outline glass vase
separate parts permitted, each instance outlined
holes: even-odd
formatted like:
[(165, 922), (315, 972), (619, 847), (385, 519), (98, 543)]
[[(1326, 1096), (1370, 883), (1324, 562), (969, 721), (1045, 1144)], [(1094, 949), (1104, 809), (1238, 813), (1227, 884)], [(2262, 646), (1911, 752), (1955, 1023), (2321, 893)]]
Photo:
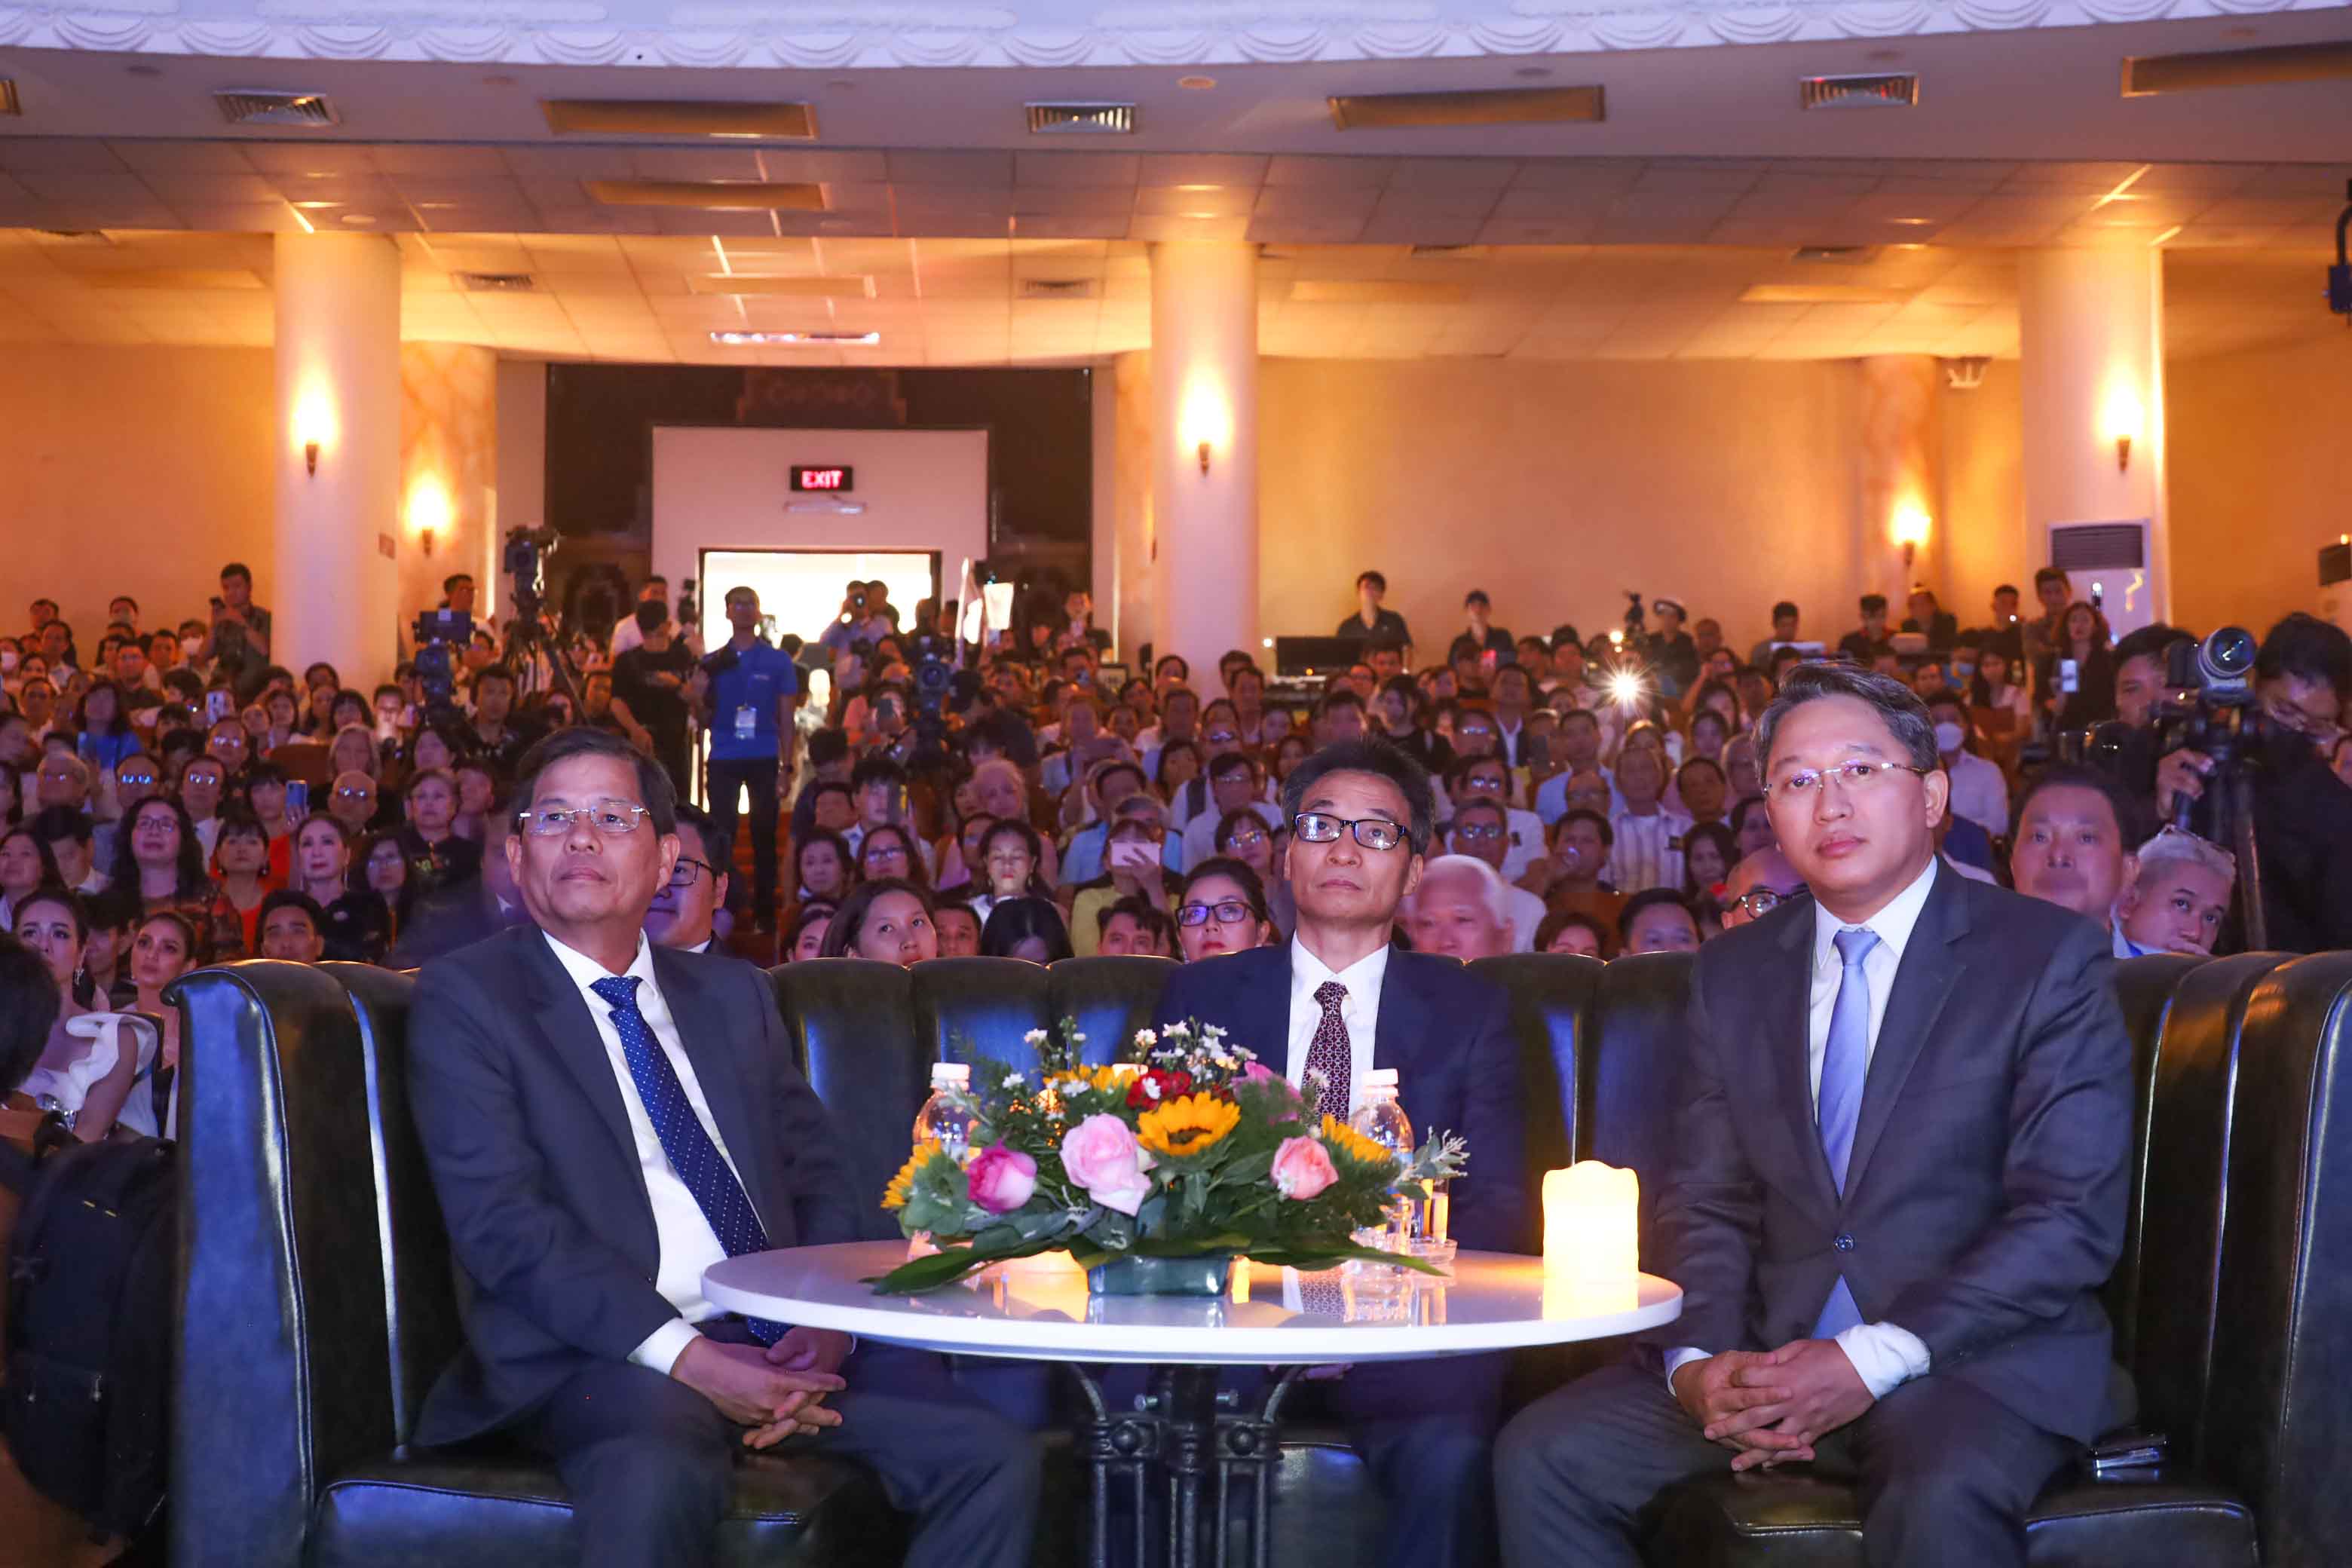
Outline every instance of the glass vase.
[(1230, 1268), (1236, 1255), (1230, 1251), (1215, 1251), (1183, 1257), (1125, 1255), (1109, 1259), (1087, 1270), (1088, 1291), (1095, 1296), (1165, 1295), (1207, 1297), (1222, 1297), (1228, 1289)]

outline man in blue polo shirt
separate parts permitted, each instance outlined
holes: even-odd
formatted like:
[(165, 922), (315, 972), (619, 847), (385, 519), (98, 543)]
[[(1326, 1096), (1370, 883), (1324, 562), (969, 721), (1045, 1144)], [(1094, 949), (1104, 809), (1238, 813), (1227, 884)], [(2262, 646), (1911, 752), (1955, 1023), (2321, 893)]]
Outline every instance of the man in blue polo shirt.
[(760, 601), (751, 587), (733, 587), (723, 603), (733, 633), (729, 642), (703, 661), (704, 723), (710, 737), (708, 777), (712, 840), (733, 852), (740, 789), (750, 789), (754, 857), (754, 929), (763, 931), (773, 930), (777, 905), (780, 758), (788, 756), (793, 744), (793, 717), (803, 699), (798, 669), (790, 656), (768, 645), (759, 635)]

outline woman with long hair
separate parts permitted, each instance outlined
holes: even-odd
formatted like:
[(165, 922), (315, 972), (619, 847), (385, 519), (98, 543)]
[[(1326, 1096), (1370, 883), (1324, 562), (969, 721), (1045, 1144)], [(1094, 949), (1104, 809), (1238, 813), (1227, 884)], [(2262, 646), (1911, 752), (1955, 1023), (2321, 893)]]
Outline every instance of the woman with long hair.
[(1020, 897), (1052, 897), (1039, 872), (1042, 857), (1042, 840), (1027, 823), (1009, 818), (994, 822), (982, 840), (980, 860), (975, 879), (982, 884), (982, 891), (968, 900), (984, 926), (997, 903)]
[(837, 911), (837, 905), (823, 900), (811, 900), (800, 905), (786, 921), (777, 950), (780, 963), (808, 962), (823, 955), (823, 946), (830, 923)]
[(856, 883), (856, 860), (844, 837), (829, 829), (815, 827), (798, 837), (793, 847), (793, 871), (797, 899), (801, 901), (824, 901), (837, 906)]
[(2115, 717), (2115, 676), (2106, 625), (2098, 609), (2080, 600), (2069, 605), (2062, 618), (2056, 645), (2042, 658), (2036, 690), (2044, 710), (2051, 715), (2054, 731), (2079, 730)]
[(395, 833), (381, 832), (368, 836), (353, 858), (347, 877), (347, 886), (352, 896), (372, 893), (382, 901), (389, 916), (391, 938), (395, 942), (410, 910), (411, 892), (408, 881), (408, 863), (404, 845)]
[(262, 901), (276, 885), (269, 875), (269, 841), (261, 822), (249, 813), (234, 809), (224, 814), (212, 858), (217, 889), (206, 910), (209, 929), (205, 933), (212, 952), (222, 958), (249, 956), (258, 952), (257, 928)]
[(1050, 900), (1028, 895), (999, 899), (982, 929), (980, 950), (982, 956), (1016, 958), (1045, 965), (1075, 955), (1067, 931), (1057, 907)]
[(135, 990), (134, 1010), (162, 1020), (162, 1034), (149, 1078), (152, 1087), (147, 1094), (134, 1093), (127, 1100), (121, 1120), (133, 1129), (165, 1137), (176, 1136), (176, 1069), (181, 1046), (179, 1009), (163, 1003), (163, 988), (204, 962), (204, 950), (194, 927), (177, 911), (163, 910), (145, 915), (133, 929), (128, 959), (129, 977)]
[(94, 772), (113, 770), (123, 758), (139, 751), (142, 746), (123, 704), (121, 689), (110, 677), (93, 680), (75, 710), (72, 727), (78, 731), (77, 752)]
[(1176, 914), (1179, 943), (1184, 962), (1194, 962), (1271, 943), (1276, 940), (1263, 886), (1255, 872), (1237, 859), (1215, 857), (1188, 872)]
[(52, 849), (26, 826), (18, 826), (0, 833), (0, 929), (13, 930), (16, 911), (37, 888), (59, 882), (59, 873)]
[(1684, 836), (1685, 881), (1682, 890), (1685, 902), (1698, 918), (1703, 938), (1718, 933), (1721, 929), (1721, 889), (1738, 857), (1735, 837), (1728, 826), (1718, 822), (1697, 823)]
[(158, 795), (141, 801), (119, 826), (110, 879), (112, 886), (136, 890), (143, 910), (194, 907), (199, 918), (211, 902), (214, 890), (199, 837), (184, 806), (174, 796)]
[(385, 901), (372, 890), (353, 891), (350, 886), (352, 831), (337, 818), (322, 816), (306, 818), (296, 832), (294, 845), (295, 877), (291, 884), (320, 904), (325, 924), (320, 927), (327, 959), (370, 963), (380, 962), (391, 942), (391, 919)]
[(1276, 849), (1277, 828), (1270, 827), (1255, 811), (1245, 809), (1227, 814), (1220, 822), (1213, 839), (1216, 855), (1241, 861), (1258, 876), (1264, 891), (1264, 903), (1276, 930), (1276, 939), (1285, 939), (1296, 926), (1296, 905)]
[(913, 833), (897, 824), (883, 823), (868, 827), (861, 837), (856, 851), (856, 868), (860, 882), (898, 879), (927, 889), (925, 869)]
[(865, 881), (842, 903), (828, 925), (820, 954), (825, 957), (856, 957), (907, 966), (938, 956), (930, 894), (918, 884), (898, 877)]
[(33, 891), (16, 911), (13, 934), (44, 958), (62, 994), (59, 1013), (37, 1066), (21, 1086), (22, 1093), (68, 1116), (77, 1139), (90, 1143), (106, 1137), (127, 1099), (140, 1068), (141, 1048), (136, 1032), (121, 1028), (121, 1015), (96, 1013), (73, 996), (89, 931), (85, 909), (78, 894), (50, 885)]

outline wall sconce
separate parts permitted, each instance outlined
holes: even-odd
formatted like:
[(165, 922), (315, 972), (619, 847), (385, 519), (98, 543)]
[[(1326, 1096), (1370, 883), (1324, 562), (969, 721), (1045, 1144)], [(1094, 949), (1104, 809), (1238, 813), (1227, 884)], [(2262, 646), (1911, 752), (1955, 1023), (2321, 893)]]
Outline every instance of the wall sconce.
[(425, 474), (418, 477), (412, 485), (405, 510), (408, 526), (419, 538), (424, 552), (428, 558), (433, 554), (436, 531), (452, 525), (454, 509), (448, 491), (436, 475)]
[(303, 453), (307, 475), (315, 477), (321, 450), (333, 443), (338, 429), (332, 397), (324, 386), (313, 383), (298, 396), (292, 415), (292, 435)]
[(1194, 449), (1202, 476), (1206, 477), (1211, 471), (1213, 447), (1231, 438), (1232, 417), (1230, 407), (1221, 390), (1206, 378), (1195, 380), (1183, 395), (1177, 427), (1181, 441)]
[(2144, 421), (2144, 411), (2138, 398), (2128, 389), (2119, 388), (2109, 395), (2104, 423), (2115, 445), (2119, 472), (2127, 471), (2132, 445), (2140, 434)]
[(1932, 529), (1932, 518), (1916, 505), (1905, 505), (1897, 510), (1892, 528), (1892, 537), (1900, 549), (1907, 574), (1914, 564), (1917, 548), (1927, 541)]
[(1212, 443), (1205, 438), (1198, 442), (1197, 456), (1201, 473), (1205, 476), (1210, 472), (1212, 458)]

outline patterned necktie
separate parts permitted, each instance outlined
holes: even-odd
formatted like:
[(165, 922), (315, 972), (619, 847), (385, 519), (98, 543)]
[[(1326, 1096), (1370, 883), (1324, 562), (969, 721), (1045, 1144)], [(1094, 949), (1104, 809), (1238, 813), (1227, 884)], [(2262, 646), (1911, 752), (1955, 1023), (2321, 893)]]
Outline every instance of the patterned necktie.
[(1327, 981), (1318, 987), (1313, 995), (1323, 1012), (1307, 1052), (1306, 1068), (1310, 1072), (1320, 1072), (1324, 1081), (1315, 1105), (1319, 1115), (1330, 1115), (1344, 1123), (1351, 1109), (1353, 1051), (1340, 1007), (1348, 990), (1336, 981)]
[[(767, 1236), (739, 1180), (694, 1111), (677, 1074), (635, 1002), (638, 976), (612, 976), (594, 981), (591, 987), (606, 1004), (643, 1108), (671, 1165), (688, 1190), (729, 1258), (769, 1249)], [(746, 1325), (761, 1344), (772, 1344), (785, 1332), (785, 1324), (749, 1319)]]
[[(1871, 1003), (1864, 959), (1879, 944), (1877, 936), (1865, 928), (1851, 928), (1839, 931), (1833, 940), (1843, 967), (1826, 1037), (1818, 1097), (1817, 1120), (1822, 1145), (1836, 1188), (1843, 1195), (1866, 1076)], [(1812, 1337), (1827, 1339), (1864, 1321), (1842, 1274), (1818, 1319)]]

